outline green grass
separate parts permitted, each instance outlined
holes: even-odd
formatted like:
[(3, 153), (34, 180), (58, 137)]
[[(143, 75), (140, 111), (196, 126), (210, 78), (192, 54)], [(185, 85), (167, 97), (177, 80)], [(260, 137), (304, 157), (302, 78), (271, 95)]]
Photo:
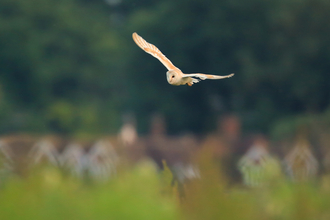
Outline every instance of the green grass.
[(114, 220), (131, 219), (151, 220), (174, 219), (186, 220), (219, 219), (242, 220), (246, 219), (261, 220), (296, 220), (313, 219), (322, 220), (330, 219), (330, 176), (325, 175), (312, 182), (294, 183), (287, 181), (283, 176), (271, 181), (262, 187), (254, 188), (248, 188), (241, 185), (231, 185), (207, 156), (199, 161), (202, 178), (184, 185), (186, 196), (180, 200), (176, 188), (170, 185), (171, 175), (167, 168), (163, 173), (158, 173), (150, 162), (143, 162), (132, 168), (121, 169), (116, 177), (107, 182), (97, 183), (90, 180), (80, 180), (70, 177), (60, 170), (50, 167), (45, 167), (37, 169), (26, 177), (8, 176), (2, 179), (0, 191), (0, 219), (11, 220), (17, 219), (22, 220), (26, 219), (33, 220), (45, 219), (96, 220), (110, 219)]
[(100, 220), (107, 219), (170, 219), (178, 219), (178, 211), (177, 204), (169, 196), (160, 194), (161, 181), (153, 167), (148, 163), (143, 163), (128, 172), (125, 171), (111, 181), (104, 183), (94, 183), (90, 181), (82, 181), (66, 176), (59, 171), (53, 168), (45, 168), (36, 171), (27, 178), (23, 179), (19, 177), (9, 177), (4, 184), (0, 192), (0, 219), (27, 219), (31, 220), (46, 219), (50, 220), (54, 219), (75, 219), (79, 220), (90, 219)]

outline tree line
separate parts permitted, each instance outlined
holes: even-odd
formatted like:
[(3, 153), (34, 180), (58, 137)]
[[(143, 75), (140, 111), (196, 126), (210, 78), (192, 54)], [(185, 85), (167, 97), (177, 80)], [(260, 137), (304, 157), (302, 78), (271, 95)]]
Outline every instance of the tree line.
[[(235, 113), (241, 117), (247, 131), (253, 130), (268, 133), (281, 121), (292, 116), (308, 114), (321, 114), (329, 109), (330, 63), (329, 16), (330, 2), (323, 0), (253, 0), (248, 2), (241, 0), (200, 0), (138, 1), (128, 0), (124, 1), (52, 0), (2, 0), (0, 4), (0, 72), (0, 132), (4, 133), (16, 131), (74, 133), (104, 133), (117, 131), (124, 113), (134, 112), (141, 133), (148, 131), (150, 114), (161, 113), (166, 117), (170, 132), (190, 131), (200, 133), (212, 130), (216, 116)], [(156, 60), (139, 49), (132, 40), (131, 35), (135, 31), (148, 41), (154, 44), (185, 73), (200, 72), (223, 75), (235, 72), (234, 78), (218, 81), (203, 81), (191, 87), (186, 86), (174, 87), (168, 84), (165, 77), (166, 69)]]

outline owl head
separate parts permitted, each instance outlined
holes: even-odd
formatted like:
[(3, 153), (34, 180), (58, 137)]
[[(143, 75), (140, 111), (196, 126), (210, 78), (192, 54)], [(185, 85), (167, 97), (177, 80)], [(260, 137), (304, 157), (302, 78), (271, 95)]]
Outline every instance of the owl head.
[(166, 74), (167, 76), (167, 80), (169, 84), (175, 85), (179, 83), (180, 79), (180, 78), (177, 72), (173, 70), (169, 70), (169, 72), (168, 70)]

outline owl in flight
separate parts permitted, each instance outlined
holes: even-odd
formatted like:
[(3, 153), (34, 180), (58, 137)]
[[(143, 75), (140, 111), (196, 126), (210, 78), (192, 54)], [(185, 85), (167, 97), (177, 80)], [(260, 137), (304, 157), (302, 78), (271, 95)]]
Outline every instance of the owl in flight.
[(183, 85), (187, 84), (187, 85), (191, 86), (195, 83), (197, 83), (201, 80), (210, 79), (222, 79), (231, 77), (234, 75), (233, 73), (225, 76), (213, 75), (198, 73), (188, 74), (184, 74), (180, 69), (173, 65), (171, 61), (155, 46), (154, 45), (147, 42), (140, 36), (136, 33), (134, 32), (132, 35), (133, 39), (138, 46), (146, 52), (150, 54), (159, 60), (168, 70), (166, 74), (168, 83), (172, 85), (177, 85), (175, 86)]

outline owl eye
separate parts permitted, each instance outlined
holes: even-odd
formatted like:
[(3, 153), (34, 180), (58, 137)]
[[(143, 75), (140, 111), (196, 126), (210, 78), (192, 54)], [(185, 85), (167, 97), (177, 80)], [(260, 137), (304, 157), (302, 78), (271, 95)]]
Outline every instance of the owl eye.
[(172, 75), (172, 79), (173, 78), (176, 76)]

